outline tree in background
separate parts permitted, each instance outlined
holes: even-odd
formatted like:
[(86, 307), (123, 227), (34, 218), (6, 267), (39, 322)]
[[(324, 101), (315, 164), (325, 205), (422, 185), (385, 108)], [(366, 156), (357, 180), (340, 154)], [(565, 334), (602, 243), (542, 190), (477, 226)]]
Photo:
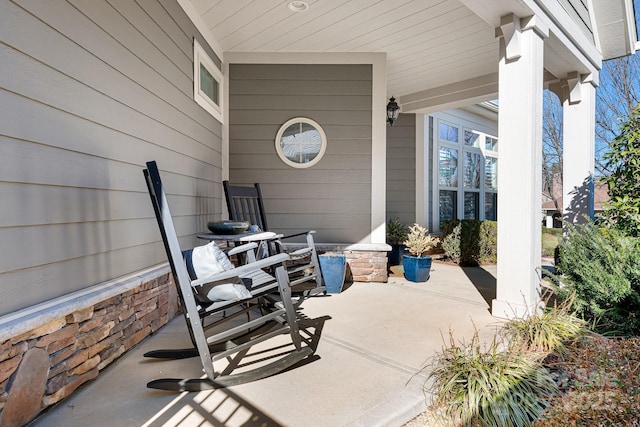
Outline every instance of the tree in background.
[(543, 122), (543, 164), (542, 168), (543, 180), (543, 192), (548, 195), (555, 205), (556, 210), (561, 211), (562, 209), (556, 196), (559, 191), (554, 191), (554, 186), (562, 185), (563, 155), (563, 139), (562, 124), (563, 110), (559, 100), (555, 94), (549, 90), (544, 90), (544, 97)]
[[(614, 149), (613, 144), (620, 133), (632, 110), (640, 104), (640, 53), (631, 56), (604, 61), (600, 77), (600, 84), (596, 92), (595, 154), (595, 175), (605, 177), (611, 175), (614, 164), (604, 155)], [(563, 146), (562, 137), (563, 116), (562, 105), (554, 93), (545, 89), (544, 98), (543, 121), (543, 191), (549, 195), (556, 205), (557, 210), (561, 210), (559, 203), (554, 196), (553, 185), (562, 185), (563, 157)]]
[(600, 85), (597, 90), (596, 113), (596, 154), (595, 163), (597, 172), (601, 175), (608, 175), (612, 172), (611, 168), (612, 164), (605, 158), (605, 154), (610, 150), (611, 146), (619, 134), (623, 125), (627, 120), (632, 110), (636, 108), (640, 102), (640, 55), (636, 54), (631, 56), (605, 61), (600, 76)]

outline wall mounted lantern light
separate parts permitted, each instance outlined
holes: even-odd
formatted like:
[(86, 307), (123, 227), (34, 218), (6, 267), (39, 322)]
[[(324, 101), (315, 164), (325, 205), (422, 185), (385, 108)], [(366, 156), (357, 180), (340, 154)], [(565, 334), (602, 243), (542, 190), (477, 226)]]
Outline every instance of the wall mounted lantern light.
[(394, 123), (397, 119), (400, 111), (400, 107), (398, 105), (395, 101), (395, 98), (392, 96), (389, 100), (389, 101), (386, 107), (387, 117), (387, 121), (391, 127)]

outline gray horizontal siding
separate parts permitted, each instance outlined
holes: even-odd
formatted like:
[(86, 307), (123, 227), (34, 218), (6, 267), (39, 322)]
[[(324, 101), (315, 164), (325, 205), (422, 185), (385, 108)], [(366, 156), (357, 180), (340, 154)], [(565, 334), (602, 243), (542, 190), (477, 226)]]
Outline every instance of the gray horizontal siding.
[(387, 128), (387, 146), (386, 150), (387, 156), (386, 170), (387, 174), (386, 201), (386, 214), (387, 220), (396, 217), (402, 222), (408, 224), (415, 222), (416, 215), (415, 196), (416, 186), (415, 182), (416, 176), (416, 161), (415, 157), (416, 149), (416, 144), (415, 114), (401, 114), (393, 126)]
[[(372, 78), (371, 65), (234, 64), (229, 69), (230, 179), (233, 184), (251, 185), (255, 182), (261, 183), (270, 228), (286, 234), (312, 229), (317, 230), (316, 241), (328, 243), (359, 242), (370, 234), (371, 210), (371, 104)], [(277, 131), (284, 122), (296, 116), (308, 117), (318, 122), (324, 129), (328, 142), (326, 152), (322, 160), (311, 168), (301, 169), (292, 168), (283, 163), (276, 153), (275, 138)]]
[(162, 173), (177, 230), (185, 248), (197, 244), (196, 233), (205, 229), (207, 221), (221, 218), (221, 125), (193, 101), (192, 42), (194, 36), (212, 53), (175, 0), (156, 0), (133, 2), (126, 0), (53, 0), (47, 1), (18, 0), (0, 2), (0, 107), (0, 197), (3, 207), (0, 222), (0, 315), (164, 262), (166, 258), (142, 173), (145, 161), (156, 160)]
[(594, 41), (593, 30), (593, 26), (589, 14), (588, 4), (586, 0), (557, 0), (574, 22), (575, 21), (589, 40)]

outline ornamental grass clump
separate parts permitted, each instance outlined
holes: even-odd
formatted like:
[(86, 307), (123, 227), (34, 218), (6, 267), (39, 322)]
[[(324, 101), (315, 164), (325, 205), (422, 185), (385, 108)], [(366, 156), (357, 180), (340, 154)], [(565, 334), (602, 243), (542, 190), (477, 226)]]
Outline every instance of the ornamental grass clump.
[(410, 254), (416, 257), (420, 257), (424, 256), (437, 245), (438, 239), (428, 234), (428, 230), (416, 223), (409, 228), (409, 232), (406, 239), (403, 243)]
[(539, 354), (514, 349), (499, 342), (495, 339), (483, 351), (477, 331), (469, 344), (456, 344), (450, 332), (450, 344), (434, 357), (426, 384), (425, 389), (434, 395), (434, 408), (438, 410), (444, 424), (467, 426), (477, 425), (488, 426), (527, 426), (543, 412), (557, 391), (557, 387), (548, 371), (539, 364)]
[(502, 334), (512, 347), (519, 347), (526, 351), (545, 353), (564, 353), (566, 343), (573, 341), (587, 334), (587, 323), (570, 311), (574, 298), (569, 298), (559, 305), (529, 314), (525, 317), (512, 319), (503, 325)]

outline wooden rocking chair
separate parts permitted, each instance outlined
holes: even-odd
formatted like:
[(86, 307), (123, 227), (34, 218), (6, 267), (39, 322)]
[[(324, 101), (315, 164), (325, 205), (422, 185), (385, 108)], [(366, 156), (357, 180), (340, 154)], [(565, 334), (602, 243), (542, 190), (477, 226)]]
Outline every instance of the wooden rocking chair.
[[(144, 174), (188, 328), (195, 349), (158, 350), (147, 353), (146, 357), (167, 358), (177, 358), (199, 356), (206, 375), (206, 379), (180, 379), (172, 378), (153, 380), (146, 387), (174, 391), (196, 391), (225, 387), (253, 381), (281, 372), (312, 354), (313, 350), (307, 346), (303, 347), (292, 300), (289, 280), (284, 264), (290, 257), (285, 254), (279, 254), (256, 261), (252, 251), (256, 244), (245, 245), (235, 251), (249, 251), (249, 263), (239, 267), (200, 279), (192, 279), (184, 261), (156, 163), (148, 161)], [(239, 373), (231, 373), (254, 345), (281, 334), (289, 334), (294, 349), (270, 363)], [(208, 300), (202, 290), (227, 284), (237, 278), (242, 278), (252, 297), (234, 301), (227, 300), (217, 301)], [(230, 360), (223, 373), (215, 373), (213, 363), (222, 359)], [(262, 297), (275, 293), (280, 301), (271, 305), (262, 304)], [(256, 307), (260, 308), (258, 316), (236, 325), (246, 312), (256, 313)], [(264, 272), (265, 267), (275, 272), (275, 277)], [(227, 311), (235, 311), (232, 315), (227, 315)]]
[[(287, 269), (292, 287), (305, 296), (315, 295), (326, 291), (313, 238), (314, 230), (310, 230), (305, 232), (289, 235), (278, 234), (269, 244), (269, 255), (286, 252), (292, 259), (287, 264)], [(270, 231), (267, 221), (260, 185), (256, 183), (252, 186), (236, 186), (225, 180), (223, 184), (228, 211), (230, 220), (246, 221), (253, 225), (257, 225), (262, 231)], [(300, 249), (292, 251), (287, 251), (283, 240), (292, 238), (305, 235), (306, 241), (306, 246)], [(315, 287), (309, 288), (302, 285), (314, 281)]]

